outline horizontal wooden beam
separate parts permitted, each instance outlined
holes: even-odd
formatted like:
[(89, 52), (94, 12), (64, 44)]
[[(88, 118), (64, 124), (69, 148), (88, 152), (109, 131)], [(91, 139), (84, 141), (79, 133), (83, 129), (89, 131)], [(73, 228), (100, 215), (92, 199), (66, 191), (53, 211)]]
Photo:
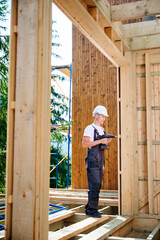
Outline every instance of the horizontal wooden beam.
[(100, 218), (90, 218), (92, 217), (83, 220), (79, 222), (78, 222), (66, 227), (54, 232), (49, 232), (49, 240), (52, 239), (58, 240), (63, 239), (70, 239), (70, 238), (75, 236), (80, 233), (85, 231), (86, 230), (91, 228), (92, 227), (96, 226), (96, 225), (101, 223), (109, 219), (109, 216), (105, 215)]
[(145, 36), (149, 35), (160, 34), (160, 19), (155, 19), (157, 20), (147, 21), (140, 22), (129, 24), (124, 24), (123, 26), (123, 30), (124, 38), (131, 38)]
[(110, 3), (106, 0), (102, 0), (96, 1), (98, 0), (93, 0), (95, 4), (99, 10), (103, 15), (109, 24), (109, 27), (111, 27), (117, 35), (121, 41), (122, 41), (124, 45), (124, 49), (127, 50), (131, 49), (130, 48), (129, 42), (125, 39), (124, 38), (123, 33), (122, 29), (123, 31), (123, 24), (121, 22), (117, 22), (113, 23), (111, 20), (111, 13), (110, 15), (111, 8)]
[(152, 16), (160, 14), (160, 1), (158, 0), (142, 0), (144, 1), (140, 1), (129, 3), (117, 5), (112, 6), (111, 9), (111, 17), (112, 21), (119, 21), (131, 19), (141, 18), (149, 16)]
[(160, 46), (160, 34), (156, 34), (158, 35), (153, 35), (141, 37), (132, 38), (131, 43), (131, 48), (133, 51), (138, 50), (151, 49), (155, 48), (159, 48)]
[(128, 65), (128, 62), (125, 56), (122, 55), (124, 54), (120, 52), (116, 46), (109, 37), (108, 37), (89, 13), (82, 3), (78, 0), (67, 1), (65, 0), (53, 0), (53, 4), (54, 2), (62, 11), (83, 34), (108, 58), (115, 66), (124, 66)]
[(116, 218), (111, 221), (110, 221), (107, 223), (99, 227), (93, 231), (87, 234), (85, 234), (87, 235), (83, 237), (80, 239), (85, 240), (90, 239), (94, 240), (101, 239), (105, 239), (109, 236), (116, 231), (120, 229), (127, 224), (131, 222), (132, 222), (133, 218), (134, 217), (125, 217), (117, 216)]
[[(57, 196), (50, 196), (49, 201), (50, 199), (50, 203), (59, 203), (59, 202), (67, 204), (87, 204), (88, 198), (86, 197), (73, 197)], [(104, 206), (118, 206), (118, 199), (106, 199), (100, 198), (99, 201), (99, 205)]]

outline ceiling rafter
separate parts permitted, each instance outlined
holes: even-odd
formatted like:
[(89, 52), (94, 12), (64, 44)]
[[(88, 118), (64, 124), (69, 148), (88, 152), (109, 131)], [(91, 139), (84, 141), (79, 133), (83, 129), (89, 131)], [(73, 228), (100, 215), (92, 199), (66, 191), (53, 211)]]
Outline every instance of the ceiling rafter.
[(157, 18), (156, 20), (148, 21), (139, 22), (130, 24), (124, 24), (123, 27), (124, 38), (131, 38), (144, 36), (151, 35), (160, 34), (160, 19)]
[[(97, 47), (115, 66), (123, 66), (129, 63), (128, 62), (127, 58), (123, 55), (123, 49), (121, 49), (121, 44), (118, 43), (118, 44), (109, 37), (108, 36), (102, 28), (102, 22), (100, 26), (99, 22), (99, 18), (97, 22), (95, 19), (95, 12), (92, 17), (91, 11), (89, 14), (88, 7), (85, 1), (81, 0), (53, 0), (53, 4), (54, 2), (68, 17), (79, 30)], [(108, 26), (108, 22), (106, 19), (106, 26)], [(94, 0), (90, 2), (94, 4)], [(119, 41), (121, 40), (117, 39), (115, 40)], [(99, 15), (101, 14), (100, 12)]]
[(158, 0), (144, 0), (136, 2), (135, 2), (123, 4), (111, 6), (111, 19), (114, 23), (114, 21), (119, 21), (132, 19), (141, 18), (149, 16), (154, 16), (160, 14), (160, 1)]
[[(160, 0), (143, 0), (136, 2), (129, 3), (111, 6), (108, 0), (103, 0), (52, 0), (66, 15), (73, 23), (95, 46), (116, 66), (121, 66), (126, 64), (127, 60), (125, 56), (125, 52), (130, 51), (147, 49), (152, 48), (160, 48), (160, 20), (158, 14), (160, 14)], [(157, 18), (155, 20), (126, 24), (122, 24), (121, 20), (125, 20), (132, 19), (141, 18), (152, 15), (157, 15)]]
[(160, 48), (160, 34), (157, 34), (155, 35), (146, 36), (142, 37), (138, 37), (132, 38), (131, 43), (131, 47), (133, 51), (138, 50), (147, 49), (156, 48)]

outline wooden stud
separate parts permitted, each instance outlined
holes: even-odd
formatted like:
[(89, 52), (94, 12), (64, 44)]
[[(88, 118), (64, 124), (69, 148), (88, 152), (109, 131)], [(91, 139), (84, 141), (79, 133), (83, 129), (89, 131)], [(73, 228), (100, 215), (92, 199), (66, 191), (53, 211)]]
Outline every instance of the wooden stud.
[(10, 56), (9, 60), (10, 64), (9, 71), (9, 77), (8, 98), (8, 111), (7, 132), (7, 152), (6, 173), (6, 206), (5, 217), (6, 239), (11, 239), (12, 223), (12, 204), (10, 204), (9, 198), (13, 193), (13, 163), (14, 143), (14, 133), (15, 115), (15, 111), (12, 110), (10, 106), (12, 106), (12, 102), (15, 102), (15, 96), (16, 76), (16, 70), (17, 40), (17, 34), (14, 33), (14, 26), (17, 25), (17, 20), (18, 2), (17, 0), (13, 0), (12, 2), (11, 19), (11, 24), (10, 45)]
[[(131, 177), (132, 176), (131, 169), (131, 130), (132, 132), (131, 125), (131, 101), (130, 96), (131, 86), (131, 82), (130, 77), (131, 79), (130, 67), (126, 66), (128, 67), (122, 67), (120, 68), (121, 80), (121, 168), (122, 172), (121, 179), (121, 197), (122, 197), (121, 201), (121, 205), (122, 211), (121, 209), (121, 214), (125, 215), (131, 215), (132, 213), (132, 189), (131, 184), (132, 186)], [(127, 57), (130, 58), (130, 55)], [(126, 201), (127, 198), (127, 203)]]
[[(7, 183), (6, 212), (6, 239), (48, 239), (48, 215), (49, 193), (49, 167), (50, 145), (50, 103), (51, 57), (51, 22), (51, 1), (40, 0), (28, 1), (19, 1), (12, 0), (12, 26), (18, 25), (18, 34), (13, 35), (14, 27), (12, 28), (11, 33), (10, 77), (9, 84), (9, 108), (11, 102), (16, 100), (16, 107), (14, 112), (9, 109), (8, 127), (7, 162)], [(13, 195), (13, 205), (10, 196)]]
[(137, 102), (136, 97), (136, 87), (137, 89), (136, 82), (136, 69), (135, 58), (135, 54), (132, 54), (132, 124), (133, 128), (132, 145), (132, 167), (133, 171), (132, 180), (132, 187), (133, 191), (132, 198), (132, 202), (133, 214), (138, 214), (138, 168), (137, 149), (137, 117), (136, 106)]
[(147, 119), (147, 153), (148, 171), (148, 193), (149, 199), (148, 197), (149, 205), (149, 214), (153, 214), (153, 173), (152, 156), (152, 135), (151, 133), (152, 129), (151, 112), (151, 87), (150, 70), (150, 66), (149, 53), (146, 53), (145, 57), (146, 67), (146, 104), (147, 111), (146, 115)]

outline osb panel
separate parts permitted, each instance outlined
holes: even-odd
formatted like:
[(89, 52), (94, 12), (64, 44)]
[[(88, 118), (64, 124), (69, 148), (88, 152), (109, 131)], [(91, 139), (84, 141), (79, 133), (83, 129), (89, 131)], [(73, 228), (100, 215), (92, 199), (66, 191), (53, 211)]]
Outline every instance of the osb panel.
[[(72, 87), (73, 91), (72, 94), (72, 117), (73, 121), (72, 126), (72, 188), (83, 189), (89, 188), (88, 187), (85, 165), (85, 157), (87, 149), (82, 148), (82, 139), (84, 130), (86, 126), (93, 123), (94, 119), (92, 115), (93, 110), (96, 105), (105, 105), (109, 114), (109, 118), (106, 119), (104, 127), (107, 133), (116, 134), (117, 136), (117, 83), (116, 68), (108, 68), (108, 65), (112, 65), (110, 61), (105, 57), (73, 26), (73, 54)], [(102, 189), (110, 189), (114, 190), (118, 188), (118, 176), (117, 170), (118, 166), (117, 159), (117, 140), (113, 138), (109, 151), (105, 151), (105, 164), (104, 177)]]

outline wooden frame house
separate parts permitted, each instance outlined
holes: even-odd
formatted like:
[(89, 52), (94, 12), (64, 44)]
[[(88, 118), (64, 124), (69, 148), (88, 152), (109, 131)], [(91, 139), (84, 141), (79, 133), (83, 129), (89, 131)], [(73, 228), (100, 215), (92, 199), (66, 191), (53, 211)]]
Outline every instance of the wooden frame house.
[[(160, 0), (129, 1), (117, 0), (52, 0), (73, 23), (73, 69), (72, 80), (73, 84), (72, 113), (73, 122), (72, 129), (73, 142), (72, 169), (72, 189), (87, 189), (84, 162), (86, 150), (81, 148), (81, 142), (85, 126), (92, 121), (92, 110), (98, 104), (103, 104), (107, 106), (110, 117), (105, 126), (106, 130), (119, 136), (106, 154), (106, 167), (104, 177), (103, 189), (118, 191), (118, 217), (113, 221), (122, 224), (117, 228), (115, 223), (110, 225), (110, 232), (106, 234), (106, 227), (98, 225), (96, 230), (78, 238), (91, 239), (126, 239), (125, 234), (133, 228), (150, 229), (150, 234), (147, 239), (160, 239), (160, 90)], [(12, 0), (9, 87), (8, 115), (7, 166), (6, 195), (6, 228), (5, 235), (6, 239), (48, 239), (49, 174), (50, 132), (50, 89), (51, 67), (51, 25), (52, 21), (51, 14), (51, 0)], [(49, 239), (61, 239), (57, 237), (51, 231)], [(94, 225), (93, 220), (87, 220), (88, 227)], [(81, 232), (77, 230), (76, 234), (62, 239), (70, 239)], [(110, 217), (105, 216), (105, 222)]]

